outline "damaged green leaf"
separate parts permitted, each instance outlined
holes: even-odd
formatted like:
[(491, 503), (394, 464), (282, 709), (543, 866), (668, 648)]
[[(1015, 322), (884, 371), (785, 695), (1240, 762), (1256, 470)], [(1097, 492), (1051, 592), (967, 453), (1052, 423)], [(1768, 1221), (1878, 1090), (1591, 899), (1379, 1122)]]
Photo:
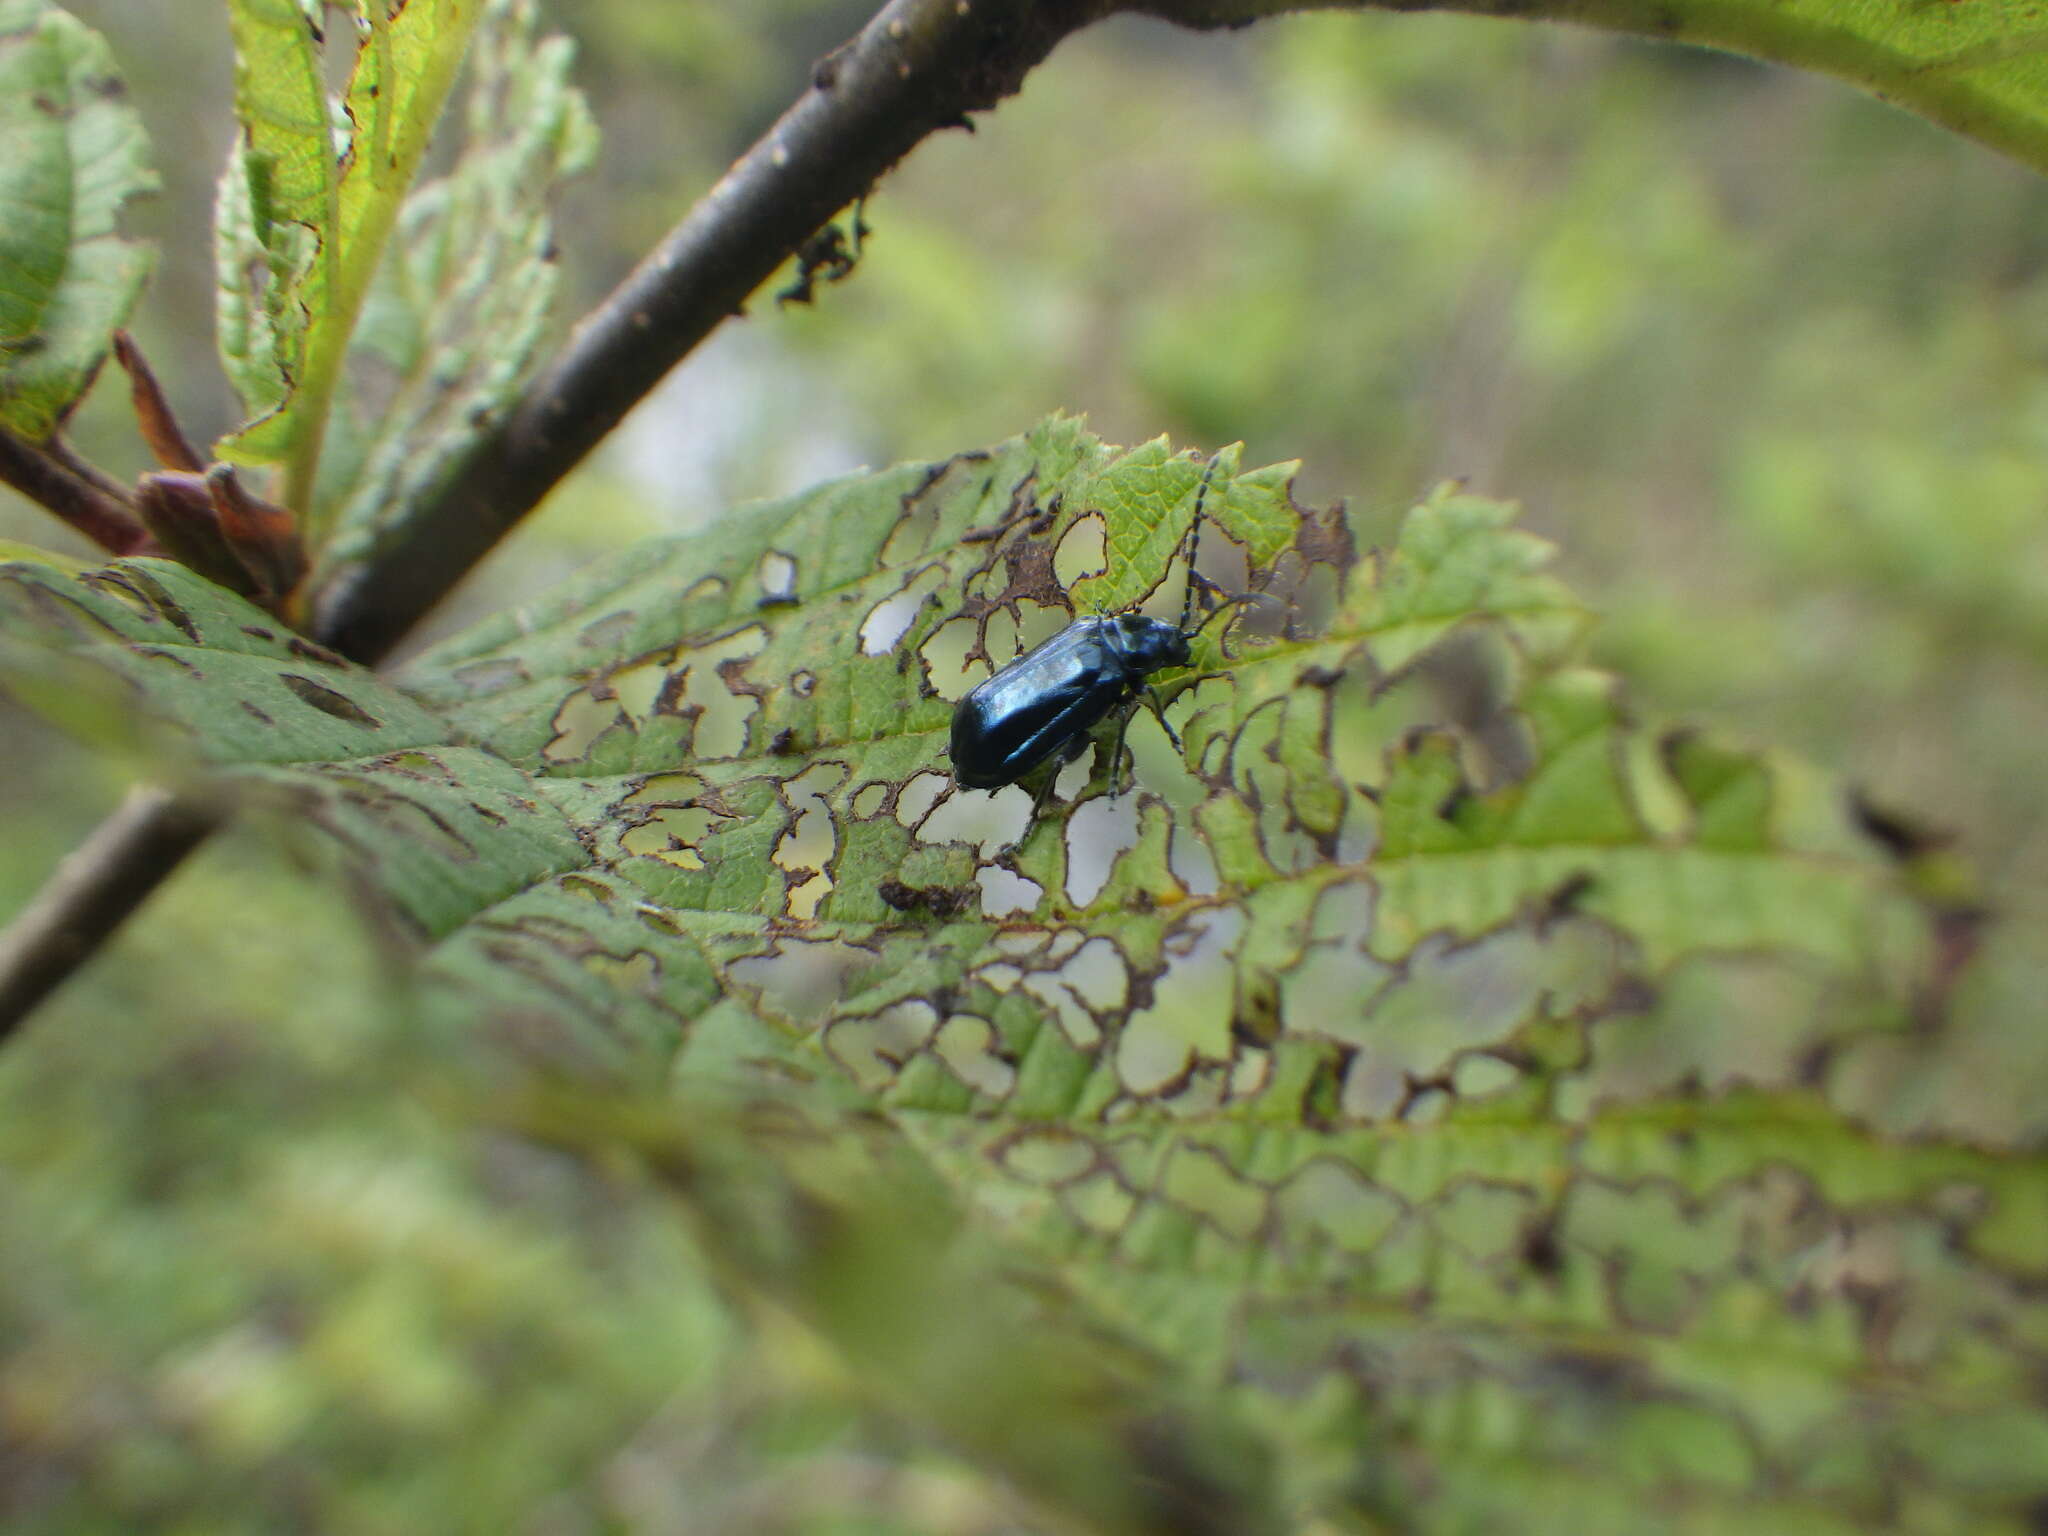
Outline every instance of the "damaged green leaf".
[(485, 0), (375, 0), (361, 11), (356, 62), (344, 98), (331, 101), (323, 78), (323, 7), (300, 0), (232, 0), (230, 15), (236, 50), (236, 109), (243, 131), (222, 179), (216, 222), (220, 348), (223, 364), (254, 420), (216, 447), (221, 456), (238, 463), (284, 465), (286, 504), (303, 513), (308, 506), (335, 391), (363, 302)]
[[(1951, 925), (1837, 784), (1784, 758), (1637, 724), (1579, 653), (1589, 620), (1503, 505), (1442, 490), (1392, 525), (1293, 501), (1291, 471), (1217, 459), (1203, 574), (1262, 600), (1210, 616), (1187, 673), (1160, 675), (1180, 749), (1144, 714), (1130, 725), (1136, 789), (1118, 795), (1106, 728), (1019, 848), (1029, 790), (959, 791), (943, 755), (953, 703), (980, 678), (1086, 611), (1179, 611), (1184, 538), (1205, 459), (1155, 443), (1117, 451), (1058, 419), (994, 449), (842, 480), (594, 566), (549, 601), (483, 623), (386, 680), (293, 652), (225, 595), (141, 561), (77, 580), (40, 566), (0, 569), (0, 666), (18, 684), (29, 646), (119, 679), (138, 715), (193, 724), (276, 703), (274, 720), (191, 734), (217, 775), (293, 805), (382, 896), (426, 1017), (451, 1041), (597, 1093), (710, 1092), (802, 1125), (803, 1156), (872, 1136), (1063, 1296), (1036, 1323), (1159, 1358), (1230, 1422), (1264, 1434), (1293, 1506), (1400, 1524), (1575, 1530), (1654, 1506), (1671, 1521), (1849, 1532), (1912, 1506), (2015, 1519), (2046, 1496), (2047, 1178), (2036, 1143), (1981, 1132), (1986, 1095), (2033, 1100), (2048, 1084), (1990, 1070), (1957, 1020)], [(818, 1251), (794, 1238), (732, 1262), (780, 1295)], [(905, 1397), (932, 1427), (953, 1415), (914, 1373)]]

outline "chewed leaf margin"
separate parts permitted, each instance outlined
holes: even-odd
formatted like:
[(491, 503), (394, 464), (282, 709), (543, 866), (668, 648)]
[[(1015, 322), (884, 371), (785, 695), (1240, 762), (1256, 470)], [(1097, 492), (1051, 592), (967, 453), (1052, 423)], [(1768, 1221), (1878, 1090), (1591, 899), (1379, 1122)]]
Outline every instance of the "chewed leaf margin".
[[(216, 215), (216, 268), (221, 291), (219, 339), (222, 362), (253, 420), (215, 446), (220, 456), (237, 463), (286, 465), (285, 503), (301, 512), (309, 510), (327, 421), (351, 335), (399, 210), (483, 7), (483, 0), (377, 0), (361, 8), (358, 56), (343, 100), (332, 102), (324, 82), (322, 9), (288, 0), (233, 0), (228, 10), (236, 48), (236, 108), (242, 131), (223, 176)], [(345, 129), (345, 152), (336, 152), (336, 128)]]

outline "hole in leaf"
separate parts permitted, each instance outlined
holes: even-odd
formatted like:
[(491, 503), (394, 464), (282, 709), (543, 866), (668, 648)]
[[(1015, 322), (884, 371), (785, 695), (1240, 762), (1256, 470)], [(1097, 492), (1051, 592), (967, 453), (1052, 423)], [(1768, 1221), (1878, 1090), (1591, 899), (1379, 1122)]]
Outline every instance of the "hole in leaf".
[(1356, 1254), (1370, 1251), (1401, 1221), (1405, 1210), (1400, 1200), (1369, 1183), (1360, 1173), (1335, 1161), (1319, 1159), (1304, 1167), (1276, 1193), (1276, 1206), (1283, 1232), (1297, 1227), (1318, 1232), (1339, 1249)]
[(1001, 916), (1014, 912), (1034, 910), (1043, 893), (1042, 887), (1029, 879), (997, 866), (982, 866), (976, 872), (976, 880), (982, 891), (982, 910), (985, 916)]
[(782, 798), (792, 814), (792, 821), (777, 843), (771, 856), (774, 863), (791, 874), (810, 871), (813, 877), (789, 890), (788, 915), (801, 919), (810, 919), (834, 885), (828, 871), (837, 846), (836, 829), (827, 796), (845, 780), (848, 771), (843, 763), (817, 763), (781, 787)]
[(655, 857), (685, 870), (701, 870), (707, 866), (697, 847), (718, 818), (709, 811), (693, 807), (659, 809), (645, 822), (626, 831), (620, 838), (621, 847), (627, 855)]
[(850, 983), (878, 963), (874, 953), (836, 940), (810, 940), (783, 938), (772, 953), (735, 960), (728, 968), (734, 983), (756, 992), (760, 1005), (801, 1027), (813, 1026), (841, 997), (854, 990)]
[(1026, 973), (1022, 978), (1022, 989), (1051, 1011), (1058, 1026), (1076, 1050), (1091, 1050), (1100, 1043), (1102, 1032), (1100, 1024), (1059, 972), (1037, 971)]
[[(1030, 599), (1019, 599), (1015, 605), (1017, 614), (1016, 653), (1021, 655), (1048, 640), (1072, 623), (1074, 615), (1065, 608), (1043, 604)], [(1003, 655), (991, 643), (989, 653), (993, 658)]]
[(979, 626), (974, 619), (959, 617), (942, 624), (924, 643), (919, 653), (925, 667), (927, 679), (936, 694), (949, 702), (956, 701), (990, 673), (989, 663), (978, 659), (970, 662), (967, 657), (979, 642)]
[[(959, 790), (937, 807), (917, 826), (917, 839), (926, 843), (963, 842), (976, 844), (985, 858), (1020, 839), (1030, 818), (1031, 796), (1014, 784), (992, 792)], [(899, 802), (899, 819), (904, 809)]]
[(827, 1048), (861, 1086), (872, 1091), (889, 1085), (906, 1061), (932, 1038), (939, 1016), (929, 1003), (915, 999), (895, 1003), (870, 1016), (840, 1018), (827, 1027), (825, 1039)]
[(1070, 588), (1082, 578), (1107, 572), (1107, 531), (1105, 519), (1098, 513), (1090, 513), (1073, 524), (1060, 538), (1053, 559), (1055, 577), (1063, 588)]
[(1462, 1098), (1480, 1097), (1506, 1089), (1523, 1075), (1508, 1062), (1489, 1054), (1470, 1054), (1462, 1058), (1454, 1069), (1452, 1083), (1453, 1093)]
[(1187, 894), (1197, 897), (1215, 895), (1220, 889), (1220, 873), (1206, 839), (1197, 826), (1177, 820), (1170, 837), (1168, 859), (1169, 871)]
[(672, 676), (672, 670), (668, 662), (655, 662), (627, 668), (614, 672), (608, 680), (620, 710), (627, 720), (637, 725), (651, 716)]
[(1236, 996), (1234, 953), (1247, 919), (1233, 906), (1192, 911), (1169, 933), (1164, 943), (1165, 971), (1153, 980), (1151, 1004), (1130, 1014), (1118, 1046), (1118, 1072), (1127, 1089), (1135, 1094), (1155, 1094), (1182, 1077), (1197, 1060), (1228, 1061), (1234, 1049), (1231, 1028)]
[(1062, 1202), (1076, 1221), (1100, 1233), (1117, 1234), (1126, 1227), (1136, 1207), (1136, 1197), (1111, 1174), (1104, 1172), (1066, 1187), (1061, 1194)]
[(795, 600), (796, 592), (797, 564), (793, 558), (779, 551), (770, 550), (762, 555), (757, 568), (757, 575), (764, 603), (787, 603)]
[(863, 654), (878, 657), (892, 651), (910, 629), (921, 609), (947, 577), (943, 566), (929, 566), (915, 573), (907, 579), (900, 590), (876, 604), (863, 621), (860, 630)]
[(1232, 1067), (1227, 1086), (1227, 1096), (1232, 1099), (1243, 1100), (1254, 1097), (1264, 1089), (1272, 1075), (1272, 1051), (1258, 1049), (1245, 1049)]
[(860, 632), (863, 653), (869, 656), (879, 656), (890, 652), (908, 629), (915, 616), (919, 603), (918, 595), (910, 591), (903, 591), (888, 597), (874, 607), (863, 621)]
[(599, 698), (586, 689), (572, 694), (558, 707), (552, 721), (556, 733), (541, 751), (543, 759), (550, 762), (570, 762), (586, 757), (599, 736), (610, 727), (624, 722), (624, 716), (616, 700), (609, 697)]
[(833, 888), (832, 879), (822, 871), (786, 891), (785, 903), (788, 916), (797, 921), (808, 921), (814, 918), (820, 905)]
[(1087, 941), (1065, 961), (1061, 968), (1061, 978), (1084, 1003), (1097, 1012), (1105, 1012), (1122, 1007), (1128, 995), (1129, 973), (1122, 953), (1110, 939), (1098, 936)]
[(983, 631), (983, 649), (995, 667), (1005, 665), (1021, 653), (1023, 648), (1020, 644), (1016, 617), (1006, 608), (1000, 608), (988, 613)]
[(946, 791), (949, 781), (946, 775), (933, 771), (924, 771), (915, 775), (904, 785), (897, 798), (896, 817), (899, 823), (906, 827), (914, 827), (928, 815)]
[(974, 1015), (956, 1014), (949, 1017), (941, 1027), (933, 1043), (935, 1052), (948, 1069), (970, 1087), (989, 1097), (1003, 1099), (1014, 1089), (1017, 1077), (1016, 1066), (1003, 1057), (998, 1048), (1000, 1038), (989, 1020)]
[(720, 670), (727, 664), (742, 662), (758, 654), (767, 639), (761, 626), (749, 626), (712, 642), (689, 655), (682, 691), (685, 710), (694, 705), (699, 710), (692, 739), (692, 748), (699, 759), (735, 757), (745, 751), (750, 721), (761, 706), (758, 696), (735, 693)]
[[(1432, 1111), (1425, 1092), (1411, 1096), (1411, 1084), (1437, 1081), (1465, 1053), (1505, 1044), (1541, 1017), (1589, 1006), (1613, 990), (1625, 948), (1606, 925), (1582, 918), (1522, 923), (1460, 943), (1440, 931), (1421, 938), (1399, 968), (1391, 970), (1364, 950), (1363, 938), (1372, 932), (1373, 897), (1363, 881), (1347, 881), (1327, 888), (1318, 900), (1310, 946), (1300, 963), (1282, 979), (1283, 1012), (1294, 1032), (1319, 1034), (1357, 1047), (1343, 1078), (1342, 1111), (1348, 1117), (1371, 1121)], [(1483, 1082), (1493, 1070), (1474, 1064)]]
[(1099, 1154), (1091, 1141), (1057, 1128), (1020, 1134), (1003, 1146), (998, 1154), (1001, 1165), (1014, 1176), (1035, 1184), (1058, 1185), (1082, 1177), (1095, 1168)]
[(1065, 888), (1068, 900), (1079, 908), (1091, 904), (1108, 884), (1117, 858), (1138, 843), (1138, 796), (1134, 793), (1088, 800), (1073, 810), (1066, 823), (1067, 862)]
[(1431, 1087), (1416, 1093), (1409, 1101), (1400, 1118), (1407, 1123), (1420, 1125), (1436, 1123), (1441, 1120), (1451, 1102), (1451, 1095), (1441, 1088)]

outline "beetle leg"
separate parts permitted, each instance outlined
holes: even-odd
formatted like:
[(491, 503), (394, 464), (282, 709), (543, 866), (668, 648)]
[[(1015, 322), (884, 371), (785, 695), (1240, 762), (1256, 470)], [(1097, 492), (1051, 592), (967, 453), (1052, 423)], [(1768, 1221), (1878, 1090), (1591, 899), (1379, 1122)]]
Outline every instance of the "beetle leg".
[[(1109, 767), (1110, 784), (1112, 796), (1128, 792), (1128, 781), (1124, 789), (1117, 789), (1118, 777), (1125, 777), (1124, 763), (1126, 735), (1133, 708), (1128, 705), (1119, 712), (1117, 729)], [(1127, 778), (1134, 779), (1134, 762)]]
[(1086, 737), (1081, 737), (1072, 742), (1045, 767), (1040, 785), (1035, 793), (1025, 827), (1005, 851), (1013, 851), (1022, 847), (1031, 835), (1060, 775), (1086, 748)]
[(1168, 722), (1164, 714), (1164, 705), (1156, 688), (1148, 686), (1144, 691), (1144, 698), (1176, 751), (1184, 754), (1185, 748), (1178, 734)]
[[(1119, 713), (1117, 731), (1110, 763), (1112, 794), (1128, 793), (1135, 783), (1135, 754), (1126, 762), (1126, 739), (1129, 723), (1140, 699), (1148, 706), (1176, 751), (1184, 753), (1184, 747), (1180, 737), (1163, 715), (1164, 706), (1156, 689), (1148, 686)], [(1124, 780), (1122, 789), (1116, 787), (1119, 776)]]
[(1049, 797), (1059, 770), (1056, 765), (1044, 778), (1034, 795), (1025, 825), (1016, 838), (1001, 851), (1005, 855), (1014, 853), (1026, 844), (1034, 831), (1042, 811)]

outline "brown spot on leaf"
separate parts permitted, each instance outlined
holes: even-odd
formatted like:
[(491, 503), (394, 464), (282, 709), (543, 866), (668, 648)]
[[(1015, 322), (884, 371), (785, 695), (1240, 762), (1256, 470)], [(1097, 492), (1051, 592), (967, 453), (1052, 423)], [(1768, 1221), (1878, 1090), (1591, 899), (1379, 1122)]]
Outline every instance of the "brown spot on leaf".
[(1525, 1226), (1520, 1239), (1520, 1257), (1523, 1265), (1533, 1273), (1546, 1279), (1555, 1278), (1563, 1269), (1564, 1255), (1558, 1240), (1556, 1214), (1553, 1210), (1540, 1215)]
[(296, 657), (329, 666), (342, 667), (347, 665), (346, 659), (330, 649), (294, 634), (288, 641), (288, 650)]
[(1619, 1355), (1602, 1355), (1587, 1349), (1561, 1348), (1543, 1357), (1542, 1364), (1546, 1374), (1590, 1397), (1615, 1400), (1640, 1397), (1648, 1390), (1642, 1366), (1635, 1360)]
[(280, 674), (280, 681), (303, 702), (316, 709), (342, 720), (374, 728), (381, 727), (381, 721), (340, 693), (309, 678), (293, 674)]
[(961, 544), (989, 543), (999, 539), (1021, 520), (1038, 515), (1035, 497), (1036, 472), (1035, 467), (1023, 476), (1012, 489), (1007, 509), (996, 523), (968, 530), (960, 539)]
[(1551, 925), (1574, 914), (1584, 899), (1596, 887), (1595, 877), (1588, 871), (1576, 871), (1544, 896), (1536, 920), (1536, 928), (1539, 936), (1547, 936)]
[(108, 570), (88, 574), (82, 581), (84, 585), (105, 591), (127, 602), (146, 618), (162, 618), (193, 643), (203, 643), (199, 626), (161, 584), (137, 570)]
[(1029, 598), (1049, 607), (1065, 606), (1067, 598), (1058, 581), (1053, 562), (1053, 550), (1043, 542), (1033, 539), (1013, 541), (1004, 551), (1008, 580), (1000, 601), (1013, 605), (1019, 598)]
[(1858, 789), (1850, 794), (1850, 811), (1858, 827), (1882, 846), (1894, 858), (1903, 862), (1948, 847), (1955, 839), (1952, 831), (1921, 822), (1878, 805)]
[(473, 696), (489, 695), (532, 680), (522, 663), (512, 659), (494, 658), (469, 663), (454, 669), (450, 676)]
[(1348, 572), (1358, 559), (1357, 548), (1348, 522), (1340, 505), (1322, 510), (1300, 509), (1300, 521), (1293, 547), (1305, 562), (1330, 564), (1341, 572)]
[(927, 911), (942, 921), (953, 918), (970, 906), (976, 894), (976, 887), (912, 886), (892, 876), (884, 879), (877, 885), (877, 893), (886, 905), (899, 912)]
[(134, 654), (154, 660), (167, 662), (179, 668), (189, 675), (196, 676), (202, 675), (199, 668), (173, 652), (159, 647), (138, 645), (133, 647)]

